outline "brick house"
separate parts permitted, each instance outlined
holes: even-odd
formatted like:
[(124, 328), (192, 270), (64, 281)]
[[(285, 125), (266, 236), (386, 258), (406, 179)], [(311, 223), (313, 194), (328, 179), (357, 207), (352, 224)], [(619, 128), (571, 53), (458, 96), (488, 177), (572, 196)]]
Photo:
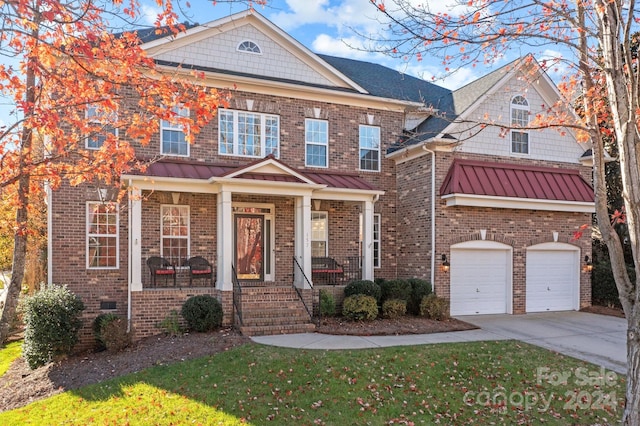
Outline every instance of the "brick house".
[[(503, 138), (492, 127), (467, 138), (471, 126), (453, 118), (482, 116), (486, 112), (522, 121), (541, 104), (550, 105), (559, 94), (544, 73), (535, 87), (524, 86), (517, 66), (497, 71), (454, 92), (376, 64), (314, 54), (256, 12), (244, 12), (188, 30), (176, 37), (162, 38), (151, 33), (142, 41), (161, 67), (173, 73), (178, 67), (202, 71), (211, 87), (235, 87), (232, 100), (189, 146), (181, 130), (163, 121), (160, 134), (147, 146), (136, 147), (140, 158), (161, 157), (143, 173), (121, 176), (131, 195), (118, 209), (106, 209), (114, 194), (97, 186), (65, 187), (49, 194), (49, 281), (66, 284), (86, 302), (86, 325), (99, 313), (113, 312), (129, 318), (138, 338), (158, 333), (157, 324), (193, 294), (211, 294), (223, 302), (225, 324), (236, 324), (247, 334), (280, 333), (313, 330), (309, 314), (318, 284), (355, 279), (420, 277), (432, 281), (438, 294), (450, 300), (453, 314), (577, 309), (590, 303), (590, 276), (581, 272), (584, 256), (591, 256), (589, 239), (570, 240), (578, 226), (590, 222), (593, 202), (588, 159), (581, 158), (584, 150), (569, 132), (562, 136), (556, 131), (514, 132)], [(209, 261), (211, 273), (193, 277), (184, 261), (197, 256)], [(152, 274), (148, 259), (165, 258), (169, 265)], [(85, 327), (83, 339), (90, 339), (90, 327)], [(448, 121), (433, 112), (447, 112)]]

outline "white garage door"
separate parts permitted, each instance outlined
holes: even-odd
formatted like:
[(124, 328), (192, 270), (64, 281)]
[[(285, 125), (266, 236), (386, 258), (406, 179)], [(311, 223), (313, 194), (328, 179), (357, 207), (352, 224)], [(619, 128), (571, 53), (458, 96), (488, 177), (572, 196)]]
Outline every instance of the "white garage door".
[(451, 248), (451, 262), (450, 272), (451, 288), (450, 292), (451, 302), (451, 315), (467, 315), (508, 313), (508, 300), (510, 296), (511, 274), (511, 250), (502, 248), (502, 244), (494, 243), (500, 245), (499, 249), (469, 248)]
[(568, 244), (558, 243), (557, 247), (566, 246), (573, 248), (564, 250), (540, 250), (532, 248), (527, 250), (526, 279), (526, 312), (558, 311), (578, 309), (579, 285), (579, 251)]

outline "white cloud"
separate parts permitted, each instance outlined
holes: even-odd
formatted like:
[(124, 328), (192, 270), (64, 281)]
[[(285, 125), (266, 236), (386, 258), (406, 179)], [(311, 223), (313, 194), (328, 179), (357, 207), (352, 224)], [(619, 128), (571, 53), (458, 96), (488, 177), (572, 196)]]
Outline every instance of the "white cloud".
[(311, 48), (315, 52), (334, 56), (366, 60), (373, 62), (380, 61), (387, 57), (381, 54), (372, 53), (365, 44), (367, 42), (363, 38), (355, 36), (343, 38), (337, 38), (327, 34), (320, 34), (313, 40)]
[(325, 25), (335, 28), (340, 34), (349, 28), (355, 28), (368, 27), (379, 24), (373, 19), (377, 13), (375, 7), (371, 4), (370, 0), (343, 0), (336, 3), (328, 0), (285, 0), (289, 10), (269, 15), (269, 19), (271, 20), (286, 31), (291, 31), (303, 25), (316, 24)]
[(547, 73), (553, 81), (558, 81), (565, 77), (575, 73), (575, 72), (569, 64), (566, 57), (562, 52), (550, 49), (546, 49), (540, 54), (536, 56), (536, 60), (545, 66)]
[(140, 9), (142, 21), (148, 25), (152, 25), (156, 22), (158, 15), (163, 11), (160, 7), (152, 5), (147, 4), (143, 4)]
[(479, 76), (472, 67), (462, 67), (445, 74), (442, 68), (436, 66), (428, 65), (422, 62), (411, 62), (393, 66), (396, 70), (422, 79), (443, 87), (454, 90), (459, 88), (477, 79)]

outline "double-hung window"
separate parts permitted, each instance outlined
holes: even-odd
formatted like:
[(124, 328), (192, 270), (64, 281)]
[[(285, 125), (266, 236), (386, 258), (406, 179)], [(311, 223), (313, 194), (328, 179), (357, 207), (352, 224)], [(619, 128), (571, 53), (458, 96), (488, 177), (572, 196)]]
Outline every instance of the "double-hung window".
[(525, 130), (519, 130), (518, 128), (526, 128), (529, 123), (529, 105), (526, 99), (522, 96), (518, 95), (513, 98), (511, 102), (511, 125), (516, 128), (511, 131), (511, 152), (518, 154), (529, 154), (529, 133)]
[(328, 234), (328, 212), (314, 211), (311, 214), (311, 251), (313, 257), (326, 257), (328, 254), (327, 248)]
[(279, 116), (274, 115), (222, 109), (218, 111), (219, 123), (219, 153), (223, 155), (232, 155), (248, 157), (264, 157), (271, 154), (278, 158), (279, 154)]
[(86, 140), (86, 149), (100, 149), (106, 140), (109, 134), (111, 134), (117, 137), (118, 135), (118, 130), (113, 124), (117, 119), (116, 113), (108, 114), (97, 104), (90, 104), (86, 110), (86, 117), (91, 127), (91, 131)]
[(190, 219), (190, 211), (189, 206), (183, 205), (161, 205), (161, 255), (174, 265), (182, 265), (185, 260), (189, 258)]
[(359, 130), (359, 148), (360, 170), (375, 171), (380, 171), (380, 128), (366, 125), (360, 125)]
[[(189, 146), (183, 126), (176, 120), (171, 121), (161, 120), (161, 155), (184, 156), (189, 156)], [(177, 117), (189, 117), (189, 109), (177, 106), (171, 110), (176, 114)]]
[(324, 120), (306, 119), (305, 122), (305, 136), (306, 158), (305, 162), (306, 166), (317, 167), (328, 167), (328, 122)]
[(112, 203), (92, 202), (88, 202), (86, 206), (86, 242), (87, 264), (87, 269), (114, 269), (118, 268), (119, 258), (119, 235), (118, 231), (119, 223), (119, 219), (117, 205)]

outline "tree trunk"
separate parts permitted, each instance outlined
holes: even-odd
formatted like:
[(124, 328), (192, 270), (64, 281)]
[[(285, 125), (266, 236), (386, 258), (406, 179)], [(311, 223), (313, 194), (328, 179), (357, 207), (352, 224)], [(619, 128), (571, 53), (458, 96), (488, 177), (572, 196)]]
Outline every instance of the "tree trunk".
[(625, 410), (623, 415), (622, 424), (632, 426), (640, 425), (640, 384), (638, 378), (640, 375), (640, 330), (639, 326), (640, 320), (640, 310), (634, 308), (633, 313), (627, 313), (628, 328), (627, 335), (627, 380), (626, 399)]

